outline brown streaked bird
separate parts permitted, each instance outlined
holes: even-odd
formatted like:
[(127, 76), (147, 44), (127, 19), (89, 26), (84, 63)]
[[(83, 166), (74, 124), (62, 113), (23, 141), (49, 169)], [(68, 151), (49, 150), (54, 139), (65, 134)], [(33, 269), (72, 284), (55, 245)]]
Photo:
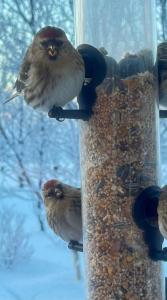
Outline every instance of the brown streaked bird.
[(78, 95), (81, 90), (84, 80), (85, 74), (84, 63), (82, 57), (69, 41), (64, 31), (59, 28), (48, 26), (41, 29), (35, 36), (24, 57), (20, 70), (18, 78), (15, 84), (13, 94), (5, 103), (20, 95), (24, 96), (25, 101), (35, 109), (39, 109), (42, 111), (49, 112), (53, 106), (62, 107)]
[(158, 214), (158, 221), (159, 229), (162, 235), (166, 240), (167, 238), (167, 185), (166, 185), (161, 189), (160, 198), (159, 196), (158, 210), (157, 208)]
[(48, 223), (52, 230), (65, 241), (70, 242), (75, 242), (79, 243), (82, 239), (82, 228), (81, 205), (81, 193), (80, 189), (71, 186), (54, 179), (53, 179), (46, 182), (43, 186), (43, 192), (44, 204), (45, 204)]

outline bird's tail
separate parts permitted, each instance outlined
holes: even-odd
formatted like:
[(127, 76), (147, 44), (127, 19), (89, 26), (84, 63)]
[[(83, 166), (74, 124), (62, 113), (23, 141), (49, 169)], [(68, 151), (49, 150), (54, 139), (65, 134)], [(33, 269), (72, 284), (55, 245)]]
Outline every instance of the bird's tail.
[(81, 271), (80, 267), (79, 254), (77, 251), (73, 250), (72, 251), (73, 261), (75, 273), (76, 273), (76, 278), (77, 280), (81, 280)]
[(14, 94), (4, 102), (2, 103), (5, 104), (9, 102), (15, 98), (16, 97), (20, 96), (20, 93), (18, 92), (14, 92), (16, 93), (12, 93)]

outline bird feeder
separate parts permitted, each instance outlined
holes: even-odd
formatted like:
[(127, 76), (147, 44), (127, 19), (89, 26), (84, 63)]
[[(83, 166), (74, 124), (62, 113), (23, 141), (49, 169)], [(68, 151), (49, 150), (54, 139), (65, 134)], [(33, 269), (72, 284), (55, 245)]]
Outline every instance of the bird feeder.
[[(159, 261), (155, 261), (150, 257), (148, 246), (145, 242), (142, 229), (138, 227), (134, 219), (133, 212), (136, 200), (144, 189), (150, 186), (157, 186), (158, 180), (159, 138), (158, 134), (159, 112), (157, 98), (156, 52), (157, 48), (156, 39), (155, 0), (123, 0), (119, 1), (111, 0), (75, 0), (76, 39), (78, 44), (87, 43), (99, 49), (103, 54), (108, 68), (106, 77), (96, 89), (96, 101), (93, 106), (93, 113), (88, 122), (81, 121), (81, 153), (82, 199), (84, 246), (88, 300), (112, 299), (142, 300), (163, 299), (161, 272), (161, 266)], [(117, 61), (117, 68), (110, 67), (111, 58)]]

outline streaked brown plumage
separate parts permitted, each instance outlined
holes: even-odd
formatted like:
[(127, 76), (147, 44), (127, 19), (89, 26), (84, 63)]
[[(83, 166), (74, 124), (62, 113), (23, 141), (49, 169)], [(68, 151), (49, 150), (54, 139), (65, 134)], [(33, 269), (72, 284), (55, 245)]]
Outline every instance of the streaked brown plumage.
[(7, 102), (19, 95), (23, 95), (26, 102), (35, 109), (39, 109), (48, 113), (54, 105), (55, 107), (63, 106), (79, 94), (83, 84), (85, 75), (84, 64), (82, 57), (69, 41), (64, 31), (59, 28), (48, 26), (41, 29), (35, 36), (27, 51), (20, 69), (19, 75), (15, 85), (12, 97), (5, 102)]
[(162, 189), (160, 194), (158, 206), (158, 221), (159, 229), (162, 235), (166, 240), (167, 238), (167, 185), (165, 185)]
[(76, 242), (82, 241), (82, 229), (81, 206), (81, 193), (80, 189), (70, 186), (61, 182), (57, 180), (53, 179), (46, 182), (43, 187), (43, 196), (46, 209), (48, 223), (54, 232), (64, 240), (68, 242), (73, 241), (78, 241)]

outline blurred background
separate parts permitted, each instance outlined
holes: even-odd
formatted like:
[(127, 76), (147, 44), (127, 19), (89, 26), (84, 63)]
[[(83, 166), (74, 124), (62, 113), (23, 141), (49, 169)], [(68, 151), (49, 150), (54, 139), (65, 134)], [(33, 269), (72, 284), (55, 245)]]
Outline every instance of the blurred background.
[[(39, 112), (36, 112), (25, 104), (20, 98), (9, 104), (0, 106), (0, 300), (16, 299), (20, 300), (75, 299), (84, 299), (83, 279), (81, 274), (82, 262), (74, 261), (72, 252), (67, 249), (67, 245), (51, 232), (47, 224), (41, 193), (41, 186), (47, 179), (56, 178), (75, 186), (80, 186), (79, 144), (78, 123), (70, 120), (60, 123)], [(13, 85), (16, 79), (20, 64), (26, 49), (30, 43), (34, 34), (42, 27), (49, 25), (60, 27), (64, 29), (70, 39), (74, 44), (74, 29), (73, 0), (50, 0), (46, 1), (40, 0), (0, 0), (0, 64), (1, 68), (0, 75), (0, 89), (1, 103), (9, 96)], [(71, 106), (76, 106), (74, 102)]]
[[(74, 259), (72, 252), (67, 249), (67, 245), (52, 233), (47, 224), (41, 193), (41, 186), (47, 179), (58, 178), (66, 183), (79, 187), (80, 183), (79, 140), (79, 127), (77, 121), (69, 120), (61, 123), (49, 118), (44, 114), (35, 111), (26, 105), (20, 97), (6, 105), (0, 105), (0, 300), (9, 300), (13, 299), (24, 300), (47, 300), (51, 299), (72, 300), (85, 300), (84, 285), (83, 255), (81, 253), (79, 262)], [(8, 97), (16, 79), (20, 64), (26, 49), (30, 43), (34, 34), (43, 26), (50, 25), (63, 28), (74, 45), (74, 13), (73, 0), (27, 0), (0, 0), (0, 88), (1, 104)], [(167, 120), (160, 120), (161, 167), (161, 185), (167, 184)], [(157, 19), (158, 43), (167, 39), (167, 5), (166, 0), (157, 0)], [(77, 103), (73, 102), (70, 106), (75, 107)]]

